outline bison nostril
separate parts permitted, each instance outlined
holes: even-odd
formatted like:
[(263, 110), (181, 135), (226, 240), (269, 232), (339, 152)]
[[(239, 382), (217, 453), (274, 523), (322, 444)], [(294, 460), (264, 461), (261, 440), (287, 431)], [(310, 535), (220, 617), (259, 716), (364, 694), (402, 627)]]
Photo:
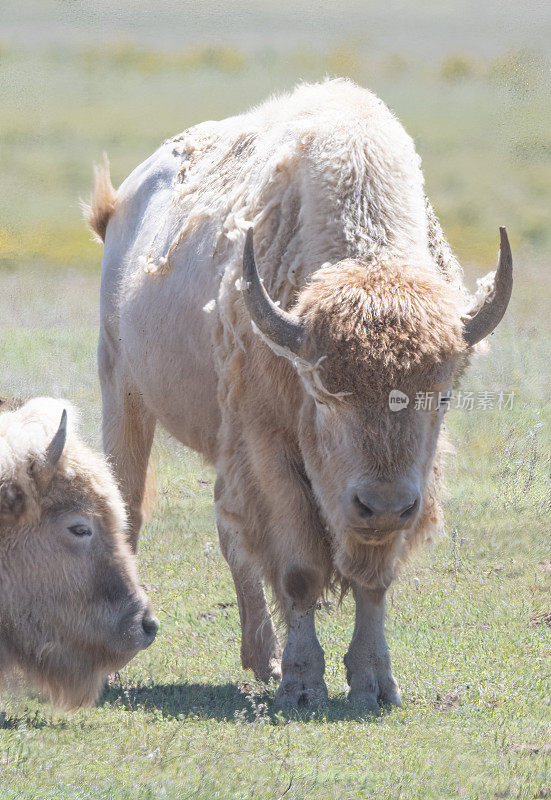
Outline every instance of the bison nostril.
[(370, 507), (363, 503), (356, 494), (354, 497), (354, 504), (357, 511), (362, 518), (368, 519), (373, 516), (374, 512)]
[(142, 627), (145, 634), (153, 640), (157, 633), (159, 626), (159, 622), (157, 618), (153, 615), (147, 612), (142, 619)]
[(417, 509), (419, 504), (419, 499), (416, 497), (415, 501), (403, 510), (400, 515), (400, 518), (404, 520), (410, 518)]

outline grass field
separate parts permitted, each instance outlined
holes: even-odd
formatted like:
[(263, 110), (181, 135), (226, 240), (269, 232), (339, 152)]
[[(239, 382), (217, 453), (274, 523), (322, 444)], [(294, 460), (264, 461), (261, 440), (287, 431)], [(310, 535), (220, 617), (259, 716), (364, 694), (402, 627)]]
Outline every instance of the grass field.
[[(157, 506), (141, 537), (140, 570), (162, 625), (156, 642), (116, 676), (96, 707), (66, 716), (28, 696), (1, 698), (8, 716), (0, 732), (0, 796), (2, 800), (123, 800), (243, 798), (422, 800), (450, 798), (551, 798), (551, 635), (548, 620), (551, 613), (551, 369), (551, 281), (549, 275), (551, 183), (551, 103), (545, 53), (516, 48), (515, 39), (466, 52), (455, 46), (424, 61), (418, 51), (399, 50), (349, 34), (343, 42), (326, 33), (321, 50), (304, 37), (289, 48), (186, 41), (165, 51), (124, 31), (101, 42), (84, 33), (52, 43), (63, 5), (34, 1), (36, 40), (31, 42), (32, 19), (24, 14), (20, 38), (15, 28), (0, 50), (1, 111), (0, 132), (0, 396), (46, 394), (67, 397), (82, 409), (86, 440), (99, 446), (100, 397), (95, 364), (101, 250), (90, 242), (80, 222), (77, 199), (89, 190), (91, 163), (108, 150), (117, 182), (164, 138), (201, 119), (231, 114), (300, 78), (315, 79), (327, 73), (348, 74), (379, 92), (415, 136), (424, 161), (427, 186), (450, 240), (465, 264), (469, 285), (495, 263), (498, 224), (509, 226), (517, 276), (511, 309), (491, 342), (491, 353), (476, 359), (463, 379), (462, 390), (514, 393), (513, 409), (451, 409), (446, 423), (457, 452), (447, 462), (446, 535), (433, 547), (417, 554), (390, 591), (387, 631), (395, 673), (403, 691), (403, 708), (363, 719), (348, 707), (342, 658), (352, 633), (352, 603), (320, 611), (318, 629), (327, 660), (328, 705), (287, 719), (272, 710), (273, 687), (263, 690), (239, 666), (239, 619), (230, 576), (218, 549), (212, 502), (213, 473), (198, 458), (159, 431), (155, 446), (159, 488)], [(453, 41), (453, 30), (444, 18), (441, 29)]]

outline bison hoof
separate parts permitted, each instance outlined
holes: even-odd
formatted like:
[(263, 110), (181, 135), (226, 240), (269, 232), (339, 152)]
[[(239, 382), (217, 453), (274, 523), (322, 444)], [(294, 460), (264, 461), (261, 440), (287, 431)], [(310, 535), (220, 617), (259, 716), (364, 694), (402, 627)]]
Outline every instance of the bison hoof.
[(401, 706), (400, 691), (396, 690), (392, 692), (377, 696), (375, 693), (367, 691), (350, 691), (348, 696), (349, 702), (357, 708), (365, 711), (366, 713), (379, 715), (381, 712), (381, 706)]
[(370, 714), (379, 715), (381, 712), (381, 708), (378, 702), (377, 697), (373, 692), (361, 692), (363, 691), (354, 692), (350, 691), (348, 696), (349, 702), (358, 710)]
[(266, 683), (273, 679), (278, 683), (281, 679), (281, 650), (278, 642), (267, 652), (247, 653), (242, 650), (242, 655), (241, 659), (243, 668), (252, 670), (256, 680)]
[(379, 713), (381, 706), (401, 706), (401, 696), (399, 687), (388, 666), (381, 668), (369, 667), (353, 672), (347, 667), (347, 677), (350, 687), (350, 691), (348, 697), (350, 702), (357, 706), (361, 706), (371, 713)]
[(269, 661), (267, 665), (263, 664), (259, 666), (250, 665), (255, 678), (255, 679), (264, 683), (268, 683), (272, 678), (278, 683), (281, 679), (281, 663), (279, 659), (274, 659)]
[(393, 691), (386, 693), (380, 697), (380, 702), (384, 705), (392, 706), (401, 707), (402, 704), (400, 691), (397, 686)]
[(316, 706), (325, 703), (328, 698), (328, 693), (326, 685), (323, 679), (307, 684), (301, 680), (286, 679), (284, 678), (276, 693), (274, 701), (275, 706), (284, 710), (288, 710), (297, 708), (301, 706)]

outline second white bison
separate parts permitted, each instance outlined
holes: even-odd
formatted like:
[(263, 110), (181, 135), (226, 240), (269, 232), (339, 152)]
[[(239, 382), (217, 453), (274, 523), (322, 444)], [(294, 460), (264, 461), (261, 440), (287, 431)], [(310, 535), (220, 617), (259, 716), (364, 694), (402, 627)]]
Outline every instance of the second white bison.
[[(105, 243), (101, 296), (101, 329), (98, 354), (103, 396), (103, 438), (131, 513), (133, 545), (137, 544), (148, 459), (157, 420), (182, 443), (202, 453), (217, 469), (215, 500), (221, 547), (234, 577), (242, 626), (242, 663), (262, 679), (282, 675), (277, 701), (288, 705), (325, 698), (324, 656), (315, 634), (314, 616), (317, 599), (336, 585), (352, 589), (356, 603), (356, 625), (345, 661), (351, 698), (374, 711), (380, 702), (400, 703), (384, 635), (384, 599), (398, 561), (441, 520), (437, 494), (439, 436), (445, 402), (418, 411), (411, 399), (420, 391), (436, 397), (446, 394), (474, 345), (494, 329), (506, 309), (512, 287), (512, 263), (507, 238), (502, 229), (499, 269), (476, 298), (467, 297), (461, 274), (425, 196), (420, 161), (410, 137), (379, 98), (349, 82), (339, 80), (303, 86), (239, 116), (195, 126), (165, 143), (114, 192), (106, 168), (97, 172), (95, 195), (87, 213), (90, 226)], [(265, 598), (263, 582), (268, 581), (288, 624), (288, 639), (282, 654)], [(398, 414), (388, 408), (390, 391), (399, 390), (411, 400)]]
[(72, 708), (94, 701), (107, 674), (121, 667), (154, 640), (158, 625), (137, 576), (135, 560), (126, 538), (127, 518), (122, 498), (104, 458), (87, 448), (76, 434), (75, 413), (67, 403), (50, 398), (35, 398), (16, 409), (0, 413), (0, 687), (19, 679), (44, 691), (56, 704)]

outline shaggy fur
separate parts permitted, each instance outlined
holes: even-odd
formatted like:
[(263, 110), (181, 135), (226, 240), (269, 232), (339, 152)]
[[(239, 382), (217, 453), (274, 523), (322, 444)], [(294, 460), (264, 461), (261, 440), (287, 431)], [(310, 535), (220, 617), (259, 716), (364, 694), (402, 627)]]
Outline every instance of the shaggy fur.
[(413, 375), (466, 350), (459, 315), (460, 299), (438, 274), (426, 268), (412, 268), (398, 264), (380, 264), (366, 266), (363, 262), (349, 260), (318, 270), (301, 292), (293, 311), (306, 323), (309, 339), (316, 344), (308, 359), (314, 362), (323, 355), (324, 360), (320, 367), (326, 387), (333, 394), (343, 393), (360, 396), (366, 403), (374, 402), (374, 394), (385, 397), (389, 390), (410, 379)]
[[(320, 655), (308, 606), (337, 582), (353, 585), (358, 607), (378, 620), (376, 654), (379, 663), (368, 683), (396, 698), (382, 634), (381, 603), (399, 557), (441, 523), (437, 494), (439, 452), (438, 439), (443, 412), (414, 413), (413, 405), (396, 415), (388, 410), (388, 391), (394, 387), (406, 392), (447, 390), (467, 354), (461, 333), (461, 312), (466, 296), (461, 273), (425, 195), (420, 162), (412, 141), (388, 108), (376, 96), (346, 80), (300, 86), (237, 117), (199, 124), (165, 143), (120, 186), (104, 252), (99, 365), (104, 407), (104, 440), (130, 511), (133, 542), (137, 543), (148, 460), (156, 421), (217, 466), (216, 507), (221, 546), (235, 579), (243, 631), (242, 661), (262, 677), (277, 674), (280, 651), (264, 596), (262, 578), (270, 584), (289, 624), (292, 646), (284, 660), (283, 696), (290, 697), (301, 691), (291, 652), (300, 654), (301, 640), (309, 650), (300, 663), (312, 665), (312, 686), (322, 691)], [(383, 535), (360, 533), (349, 520), (346, 499), (359, 481), (396, 479), (400, 473), (414, 476), (422, 488), (423, 501), (415, 527)], [(301, 317), (308, 329), (308, 351), (301, 358), (261, 335), (249, 317), (241, 292), (241, 266), (245, 233), (252, 224), (260, 276), (272, 298)], [(354, 653), (363, 647), (358, 633)], [(371, 629), (359, 621), (358, 632)]]
[[(406, 269), (398, 265), (370, 266), (351, 260), (318, 270), (300, 293), (293, 310), (308, 327), (308, 363), (318, 363), (319, 381), (312, 381), (312, 370), (302, 372), (295, 356), (274, 357), (262, 337), (242, 333), (248, 356), (234, 376), (227, 426), (222, 427), (219, 440), (225, 445), (217, 465), (224, 464), (225, 490), (218, 505), (243, 508), (241, 529), (248, 551), (255, 555), (282, 602), (281, 586), (287, 584), (284, 553), (292, 552), (294, 532), (300, 529), (304, 538), (312, 528), (307, 570), (318, 569), (317, 590), (325, 593), (338, 579), (346, 589), (352, 579), (367, 585), (388, 586), (394, 574), (395, 560), (416, 542), (431, 537), (442, 520), (437, 495), (440, 456), (436, 452), (440, 415), (413, 412), (414, 393), (446, 391), (467, 350), (463, 340), (457, 292), (432, 270)], [(415, 527), (406, 533), (368, 539), (342, 529), (339, 497), (347, 475), (369, 473), (388, 481), (420, 458), (425, 484), (423, 511)], [(411, 397), (411, 408), (397, 415), (387, 409), (390, 389), (399, 388)], [(270, 542), (270, 531), (281, 524), (281, 508), (288, 515), (296, 502), (296, 518)], [(267, 500), (277, 518), (272, 520), (263, 505)], [(423, 428), (429, 416), (429, 441)], [(312, 507), (312, 484), (318, 503)], [(255, 386), (254, 394), (247, 392), (247, 386)]]
[[(17, 677), (42, 689), (58, 706), (75, 707), (94, 701), (106, 674), (124, 665), (142, 646), (141, 617), (149, 607), (138, 580), (135, 562), (126, 540), (126, 515), (123, 501), (103, 457), (89, 450), (75, 434), (76, 413), (66, 402), (39, 397), (12, 411), (0, 413), (0, 684)], [(68, 409), (68, 435), (63, 454), (53, 471), (45, 461), (46, 450), (59, 425), (63, 407)], [(76, 524), (88, 524), (93, 536), (77, 537), (67, 528)]]

